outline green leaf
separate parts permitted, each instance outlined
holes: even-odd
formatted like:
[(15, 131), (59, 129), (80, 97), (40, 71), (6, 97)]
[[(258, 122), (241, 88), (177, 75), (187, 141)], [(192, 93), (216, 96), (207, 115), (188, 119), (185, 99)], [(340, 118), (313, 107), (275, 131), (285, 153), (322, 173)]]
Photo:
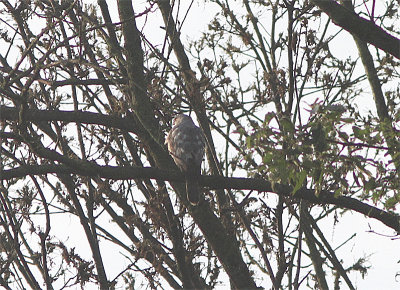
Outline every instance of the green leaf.
[(336, 198), (342, 195), (343, 193), (343, 189), (341, 188), (337, 188), (339, 189), (336, 189), (334, 193), (334, 197)]
[(296, 183), (294, 188), (292, 192), (292, 195), (294, 195), (302, 186), (307, 176), (307, 172), (304, 170), (301, 171), (301, 172), (297, 174), (296, 179)]
[(340, 120), (345, 123), (354, 124), (355, 120), (352, 118), (341, 118)]
[(268, 125), (271, 120), (275, 117), (275, 113), (273, 112), (269, 112), (265, 115), (264, 120), (264, 125)]
[(365, 181), (364, 188), (366, 192), (367, 190), (367, 192), (375, 189), (377, 186), (376, 182), (374, 178), (369, 179), (366, 183)]
[(352, 127), (354, 135), (354, 136), (359, 139), (364, 140), (366, 136), (369, 136), (370, 134), (370, 130), (368, 128), (360, 129), (359, 127), (355, 126)]
[(271, 153), (273, 152), (265, 152), (263, 156), (263, 163), (266, 164), (270, 164), (272, 161), (274, 157), (275, 156)]
[(393, 209), (399, 201), (397, 196), (392, 197), (388, 198), (385, 202), (385, 207), (388, 209)]
[(362, 131), (359, 127), (355, 126), (353, 126), (352, 129), (355, 137), (359, 138), (360, 140), (362, 137)]
[(251, 136), (247, 136), (246, 139), (246, 144), (248, 149), (251, 149), (252, 147), (253, 142), (251, 141), (253, 141)]
[(295, 130), (295, 128), (292, 122), (289, 120), (285, 118), (282, 118), (281, 120), (281, 124), (284, 130), (288, 132), (293, 133)]
[(343, 140), (347, 142), (349, 138), (348, 134), (344, 132), (339, 132), (339, 137)]

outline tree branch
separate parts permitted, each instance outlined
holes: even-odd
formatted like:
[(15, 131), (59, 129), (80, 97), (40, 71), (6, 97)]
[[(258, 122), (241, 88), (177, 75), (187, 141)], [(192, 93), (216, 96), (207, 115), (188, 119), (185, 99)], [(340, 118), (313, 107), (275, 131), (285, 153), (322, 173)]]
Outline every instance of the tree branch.
[(362, 40), (367, 42), (400, 59), (400, 40), (397, 38), (391, 35), (378, 26), (373, 22), (365, 19), (361, 17), (332, 0), (312, 0), (311, 2), (317, 6), (331, 18), (334, 23)]
[[(139, 127), (134, 122), (133, 118), (108, 115), (83, 111), (72, 111), (50, 110), (26, 109), (23, 113), (23, 117), (25, 121), (38, 122), (58, 121), (80, 123), (93, 124), (116, 128), (129, 131), (135, 133), (137, 133), (136, 129)], [(14, 107), (0, 106), (0, 120), (9, 120), (18, 121), (20, 117), (18, 109)]]
[[(366, 43), (353, 34), (353, 37), (358, 49), (359, 54), (363, 63), (366, 75), (370, 84), (371, 89), (374, 99), (378, 117), (382, 126), (382, 132), (386, 142), (389, 148), (397, 148), (399, 144), (394, 136), (396, 136), (396, 133), (392, 126), (391, 127), (392, 120), (390, 116), (384, 95), (378, 73), (375, 67), (373, 58), (370, 52)], [(390, 154), (397, 170), (400, 170), (400, 163), (396, 155), (397, 150), (389, 149)], [(341, 0), (344, 6), (351, 11), (355, 11), (351, 1), (347, 0)], [(400, 45), (398, 49), (400, 52)]]
[[(354, 198), (346, 196), (335, 197), (334, 192), (322, 191), (317, 198), (313, 189), (300, 189), (292, 196), (292, 189), (289, 185), (275, 184), (274, 186), (266, 180), (254, 178), (245, 178), (214, 176), (201, 176), (199, 180), (200, 185), (207, 187), (211, 190), (220, 189), (255, 190), (263, 192), (269, 192), (284, 196), (291, 196), (295, 198), (307, 200), (315, 204), (332, 204), (345, 209), (349, 209), (360, 213), (377, 220), (396, 231), (400, 233), (400, 217), (390, 212), (388, 212), (362, 202)], [(73, 168), (63, 165), (29, 165), (7, 170), (0, 170), (0, 176), (2, 180), (9, 180), (13, 178), (20, 178), (29, 175), (55, 174), (78, 174), (83, 176), (96, 177), (117, 180), (123, 180), (139, 178), (148, 179), (154, 179), (175, 182), (184, 182), (184, 177), (179, 171), (162, 170), (150, 167), (124, 167), (102, 166), (89, 162), (73, 160), (82, 164)]]

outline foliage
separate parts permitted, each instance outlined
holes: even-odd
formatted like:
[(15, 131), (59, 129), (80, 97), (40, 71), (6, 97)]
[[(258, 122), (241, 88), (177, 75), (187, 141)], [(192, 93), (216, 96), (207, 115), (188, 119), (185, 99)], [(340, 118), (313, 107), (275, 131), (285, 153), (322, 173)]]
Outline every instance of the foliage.
[[(367, 47), (359, 27), (352, 27), (358, 54), (346, 54), (341, 46), (352, 38), (330, 20), (336, 8), (347, 9), (355, 19), (365, 17), (371, 25), (398, 37), (399, 2), (356, 1), (354, 8), (349, 1), (324, 1), (333, 5), (329, 11), (317, 1), (231, 1), (215, 0), (202, 3), (171, 1), (120, 1), (109, 6), (102, 0), (90, 4), (80, 1), (61, 0), (57, 1), (1, 1), (0, 52), (1, 139), (0, 230), (0, 284), (7, 289), (86, 287), (96, 285), (102, 289), (173, 288), (212, 288), (230, 283), (233, 288), (253, 288), (296, 289), (303, 287), (324, 289), (344, 283), (351, 289), (355, 288), (348, 274), (355, 271), (368, 278), (367, 257), (358, 257), (351, 266), (345, 263), (325, 237), (331, 229), (321, 229), (318, 223), (331, 219), (340, 222), (342, 210), (354, 210), (380, 221), (399, 232), (400, 222), (395, 210), (400, 202), (399, 189), (399, 59), (378, 43)], [(190, 113), (197, 118), (207, 140), (207, 154), (200, 183), (205, 187), (200, 206), (191, 206), (186, 199), (183, 178), (164, 146), (164, 138), (176, 113)], [(204, 31), (197, 36), (186, 23), (202, 7), (216, 12)]]

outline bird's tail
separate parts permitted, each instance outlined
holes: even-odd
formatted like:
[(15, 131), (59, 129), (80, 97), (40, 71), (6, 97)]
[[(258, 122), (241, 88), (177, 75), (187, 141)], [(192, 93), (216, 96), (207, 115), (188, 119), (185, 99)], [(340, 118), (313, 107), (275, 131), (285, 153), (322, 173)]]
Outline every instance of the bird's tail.
[(186, 182), (186, 187), (187, 197), (190, 203), (194, 206), (198, 205), (200, 200), (200, 188), (197, 180), (195, 179), (187, 179)]

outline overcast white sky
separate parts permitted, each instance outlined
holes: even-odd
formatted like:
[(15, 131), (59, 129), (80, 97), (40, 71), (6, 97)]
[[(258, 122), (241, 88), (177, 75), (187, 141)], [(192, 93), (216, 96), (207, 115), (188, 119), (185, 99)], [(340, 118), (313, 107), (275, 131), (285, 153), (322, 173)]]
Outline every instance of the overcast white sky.
[[(339, 245), (356, 233), (356, 236), (347, 244), (337, 251), (338, 257), (345, 261), (344, 267), (348, 266), (354, 262), (361, 256), (369, 256), (369, 263), (371, 267), (368, 274), (363, 280), (359, 274), (351, 274), (350, 277), (357, 289), (400, 289), (400, 277), (396, 280), (396, 273), (400, 271), (400, 266), (398, 262), (400, 258), (399, 250), (400, 246), (400, 240), (389, 238), (395, 233), (379, 222), (372, 219), (367, 219), (357, 213), (347, 212), (337, 225), (333, 226), (334, 220), (326, 220), (318, 224), (322, 228), (330, 229), (334, 228), (333, 232), (329, 231), (325, 231), (326, 237), (333, 245)], [(217, 10), (212, 8), (211, 4), (198, 3), (199, 1), (195, 1), (186, 19), (182, 30), (183, 40), (188, 39), (195, 39), (200, 36), (202, 31), (206, 31), (208, 23)], [(343, 32), (341, 36), (330, 45), (334, 54), (338, 56), (358, 55), (351, 36), (347, 32)], [(165, 31), (159, 27), (164, 25), (159, 18), (155, 17), (148, 21), (145, 29), (151, 30), (153, 34), (147, 34), (147, 36), (152, 35), (155, 41), (165, 36)], [(371, 97), (368, 101), (362, 101), (358, 103), (362, 112), (365, 112), (374, 107)], [(104, 258), (109, 259), (110, 264), (106, 263), (106, 267), (110, 270), (115, 259), (115, 255), (111, 252), (109, 257)], [(181, 12), (185, 11), (184, 7), (191, 2), (186, 0), (181, 2), (182, 4)], [(108, 0), (109, 7), (115, 10), (114, 0)], [(343, 283), (340, 289), (345, 289), (348, 287)], [(359, 65), (360, 73), (363, 74), (362, 67), (363, 66)], [(113, 20), (117, 21), (117, 17), (115, 13)], [(372, 228), (376, 233), (368, 232)], [(384, 1), (377, 1), (378, 6)], [(331, 29), (338, 29), (333, 24)], [(219, 287), (223, 290), (227, 285)], [(379, 6), (376, 12), (379, 15)], [(366, 82), (366, 90), (369, 86)], [(142, 4), (147, 2), (143, 0)], [(141, 11), (138, 8), (136, 12)]]
[[(394, 232), (375, 220), (364, 218), (361, 214), (348, 212), (334, 228), (333, 232), (325, 230), (326, 238), (334, 245), (339, 245), (356, 233), (355, 237), (345, 246), (337, 251), (339, 259), (343, 259), (345, 268), (360, 257), (370, 255), (369, 259), (371, 268), (367, 277), (363, 280), (360, 275), (349, 275), (358, 289), (400, 289), (400, 278), (396, 280), (395, 274), (400, 271), (400, 266), (398, 262), (400, 258), (399, 250), (400, 244), (399, 240), (369, 232), (370, 228), (380, 234), (393, 235)], [(182, 33), (182, 39), (196, 39), (207, 27), (209, 21), (216, 11), (209, 4), (197, 3), (197, 0), (193, 5), (183, 26)], [(82, 249), (82, 236), (84, 236), (78, 221), (72, 218), (67, 221), (60, 216), (59, 222), (53, 218), (52, 223), (60, 226), (52, 226), (52, 234), (66, 240)], [(343, 36), (332, 46), (338, 49), (331, 49), (339, 55), (356, 55), (355, 46), (347, 32), (343, 32)], [(102, 251), (109, 280), (119, 273), (115, 263), (119, 264), (118, 254), (110, 250)], [(147, 37), (151, 34), (156, 42), (164, 37), (165, 31), (159, 27), (163, 25), (159, 17), (154, 17), (147, 22), (146, 29), (151, 30), (152, 34), (146, 33)], [(106, 1), (113, 12), (113, 21), (117, 21), (115, 0)], [(331, 229), (334, 221), (326, 220), (319, 224), (322, 229)], [(362, 110), (367, 110), (371, 108), (372, 103), (365, 102), (359, 104)], [(190, 4), (189, 0), (181, 0), (182, 4), (181, 12), (185, 11), (184, 6)], [(102, 241), (101, 246), (104, 250), (110, 246)], [(133, 1), (144, 5), (147, 1)], [(90, 252), (88, 246), (86, 253), (90, 258)], [(97, 3), (93, 0), (88, 0), (84, 2)], [(94, 287), (85, 287), (85, 289), (97, 289)], [(219, 287), (225, 290), (227, 285)], [(346, 285), (342, 284), (342, 289), (346, 289)], [(85, 251), (81, 250), (82, 255), (85, 255)], [(140, 12), (140, 8), (135, 11)]]

